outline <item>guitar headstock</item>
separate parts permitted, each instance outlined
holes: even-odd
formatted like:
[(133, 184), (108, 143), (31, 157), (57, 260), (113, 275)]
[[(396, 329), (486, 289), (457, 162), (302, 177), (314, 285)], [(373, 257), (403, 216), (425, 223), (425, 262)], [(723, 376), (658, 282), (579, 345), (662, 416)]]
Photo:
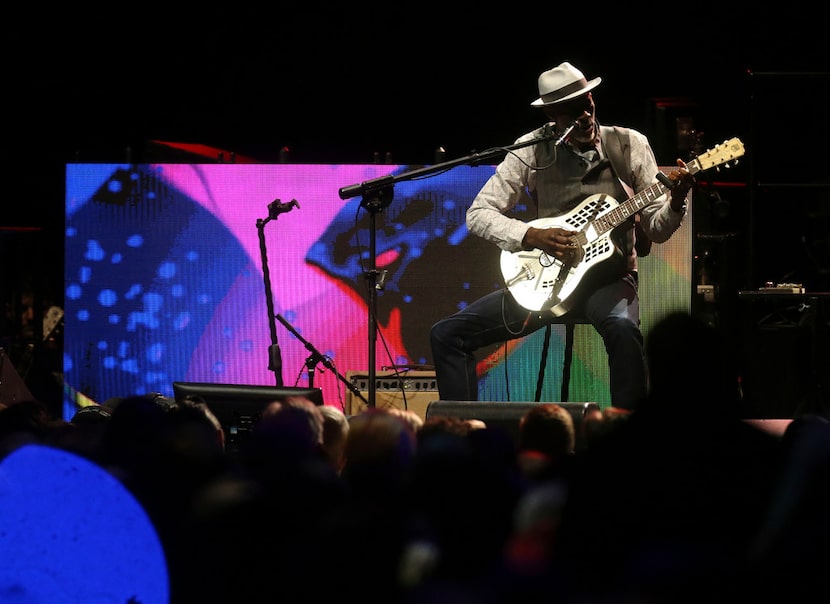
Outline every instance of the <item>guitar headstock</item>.
[(737, 138), (732, 138), (718, 145), (695, 158), (700, 170), (705, 170), (717, 166), (723, 165), (729, 168), (729, 162), (737, 163), (737, 159), (745, 154), (745, 149), (743, 143)]

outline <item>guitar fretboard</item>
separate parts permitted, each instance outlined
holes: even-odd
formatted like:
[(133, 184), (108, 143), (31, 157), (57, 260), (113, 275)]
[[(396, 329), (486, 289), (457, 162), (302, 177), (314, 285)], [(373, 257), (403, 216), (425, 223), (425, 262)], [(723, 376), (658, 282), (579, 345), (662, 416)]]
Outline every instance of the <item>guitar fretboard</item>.
[[(631, 216), (666, 193), (669, 189), (664, 185), (658, 181), (632, 197), (628, 200), (594, 221), (593, 225), (598, 235), (603, 235), (619, 225)], [(699, 165), (695, 160), (687, 165), (687, 169), (690, 174), (694, 174), (700, 170)]]

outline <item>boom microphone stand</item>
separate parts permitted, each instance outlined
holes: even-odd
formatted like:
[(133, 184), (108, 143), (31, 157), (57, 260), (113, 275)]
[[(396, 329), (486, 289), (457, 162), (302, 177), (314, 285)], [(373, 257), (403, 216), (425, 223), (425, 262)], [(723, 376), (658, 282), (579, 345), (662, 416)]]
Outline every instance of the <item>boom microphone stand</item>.
[(305, 363), (308, 371), (308, 386), (314, 387), (314, 377), (317, 363), (321, 363), (333, 373), (342, 382), (348, 387), (351, 392), (363, 400), (368, 406), (368, 401), (362, 394), (356, 385), (348, 381), (348, 379), (338, 372), (329, 358), (321, 353), (308, 341), (281, 315), (277, 314), (276, 317), (292, 334), (296, 338), (300, 341), (311, 354), (307, 358)]
[(364, 275), (369, 283), (368, 318), (368, 342), (369, 348), (368, 371), (369, 393), (368, 407), (375, 407), (376, 395), (376, 358), (375, 351), (377, 336), (376, 312), (377, 306), (377, 291), (383, 287), (378, 281), (378, 272), (376, 268), (376, 214), (390, 205), (394, 194), (394, 183), (410, 180), (447, 171), (459, 165), (475, 166), (510, 151), (555, 139), (554, 144), (558, 146), (568, 137), (575, 126), (575, 122), (566, 127), (561, 133), (557, 133), (547, 125), (542, 135), (527, 141), (504, 147), (499, 147), (396, 175), (387, 175), (339, 189), (339, 197), (344, 200), (362, 195), (361, 205), (370, 213), (370, 234), (369, 267)]

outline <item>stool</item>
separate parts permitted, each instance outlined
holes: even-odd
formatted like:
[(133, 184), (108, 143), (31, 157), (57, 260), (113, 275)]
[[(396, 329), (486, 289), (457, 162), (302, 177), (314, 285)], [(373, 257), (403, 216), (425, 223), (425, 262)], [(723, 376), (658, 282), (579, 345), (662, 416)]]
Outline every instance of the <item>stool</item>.
[(562, 379), (560, 393), (560, 402), (567, 402), (569, 397), (569, 392), (570, 372), (572, 361), (574, 332), (576, 324), (591, 324), (586, 317), (577, 314), (570, 318), (566, 315), (563, 319), (557, 322), (546, 325), (544, 340), (537, 382), (535, 401), (540, 401), (550, 341), (552, 324), (565, 324), (565, 344), (563, 362)]

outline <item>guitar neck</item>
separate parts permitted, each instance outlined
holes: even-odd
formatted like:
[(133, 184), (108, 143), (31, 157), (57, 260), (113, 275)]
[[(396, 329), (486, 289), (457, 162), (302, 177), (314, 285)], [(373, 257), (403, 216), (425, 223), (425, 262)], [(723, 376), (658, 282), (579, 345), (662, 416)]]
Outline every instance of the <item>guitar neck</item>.
[[(593, 223), (598, 233), (603, 234), (615, 228), (621, 224), (627, 219), (658, 198), (663, 195), (669, 190), (665, 185), (658, 181), (632, 197), (607, 213), (597, 219)], [(696, 159), (685, 166), (691, 175), (700, 171), (700, 166)]]

